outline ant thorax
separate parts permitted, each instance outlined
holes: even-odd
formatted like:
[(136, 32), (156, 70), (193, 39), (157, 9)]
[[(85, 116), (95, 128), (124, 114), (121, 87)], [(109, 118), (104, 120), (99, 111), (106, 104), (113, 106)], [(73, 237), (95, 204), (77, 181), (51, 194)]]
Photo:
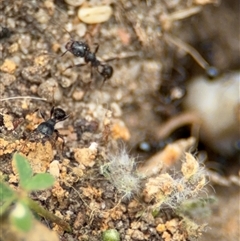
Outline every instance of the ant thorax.
[(87, 63), (91, 62), (92, 67), (96, 67), (100, 65), (100, 62), (96, 57), (95, 53), (89, 52), (88, 52), (85, 57), (85, 62)]
[(85, 57), (86, 53), (88, 53), (89, 49), (88, 45), (87, 44), (83, 42), (75, 41), (72, 40), (70, 41), (66, 44), (65, 48), (75, 56), (78, 57)]

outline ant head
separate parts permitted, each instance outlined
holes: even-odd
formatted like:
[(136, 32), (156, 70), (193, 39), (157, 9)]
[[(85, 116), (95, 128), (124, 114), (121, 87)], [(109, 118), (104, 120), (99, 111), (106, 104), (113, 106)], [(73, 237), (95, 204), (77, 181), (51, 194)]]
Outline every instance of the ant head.
[(51, 113), (52, 119), (53, 119), (57, 122), (62, 121), (68, 118), (68, 116), (65, 112), (65, 111), (60, 108), (55, 108), (53, 107), (51, 111)]
[(73, 52), (71, 51), (74, 40), (70, 40), (70, 41), (66, 43), (65, 47), (66, 51), (60, 56), (62, 57), (63, 56), (68, 52)]
[(75, 41), (71, 39), (71, 40), (66, 43), (65, 47), (67, 51), (71, 52), (72, 46), (74, 42)]

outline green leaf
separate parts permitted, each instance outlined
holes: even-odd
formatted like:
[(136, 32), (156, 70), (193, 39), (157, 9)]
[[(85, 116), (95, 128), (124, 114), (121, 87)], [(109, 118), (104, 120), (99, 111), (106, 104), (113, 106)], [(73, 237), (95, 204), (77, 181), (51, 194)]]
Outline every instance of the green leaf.
[(15, 153), (13, 157), (13, 161), (15, 162), (17, 170), (19, 174), (19, 178), (20, 186), (24, 188), (28, 184), (29, 180), (32, 176), (33, 175), (32, 170), (32, 169), (29, 163), (25, 157), (17, 153)]
[(0, 202), (3, 202), (7, 200), (12, 198), (14, 195), (15, 194), (13, 190), (6, 184), (2, 182), (0, 182)]
[(51, 174), (47, 173), (39, 173), (32, 177), (29, 181), (25, 186), (25, 189), (29, 191), (36, 190), (42, 190), (46, 189), (50, 187), (54, 184), (55, 179), (54, 178)]
[(13, 210), (10, 215), (10, 222), (17, 228), (22, 231), (26, 232), (30, 230), (32, 226), (33, 217), (31, 212), (29, 208), (22, 202), (18, 202)]
[(3, 216), (4, 212), (5, 214), (9, 209), (9, 208), (16, 199), (14, 196), (13, 197), (7, 200), (3, 203), (0, 205), (0, 217)]
[(110, 229), (105, 231), (104, 231), (102, 236), (102, 240), (105, 241), (120, 241), (120, 236), (119, 232), (115, 229)]
[(15, 192), (6, 184), (2, 182), (0, 182), (0, 216), (2, 216), (8, 209), (8, 208), (16, 198)]

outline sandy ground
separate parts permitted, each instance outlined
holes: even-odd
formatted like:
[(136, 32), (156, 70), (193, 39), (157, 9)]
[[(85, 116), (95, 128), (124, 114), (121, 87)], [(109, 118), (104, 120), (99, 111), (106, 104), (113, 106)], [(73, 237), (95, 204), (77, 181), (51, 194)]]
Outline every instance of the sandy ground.
[[(198, 136), (189, 126), (196, 127), (200, 118), (192, 115), (184, 115), (189, 112), (182, 105), (189, 90), (187, 86), (199, 75), (209, 81), (206, 73), (208, 65), (216, 66), (221, 74), (239, 70), (239, 5), (238, 1), (226, 2), (208, 1), (88, 1), (77, 7), (62, 1), (9, 1), (2, 0), (0, 4), (0, 51), (0, 144), (1, 174), (9, 174), (9, 183), (16, 186), (16, 178), (12, 171), (11, 162), (12, 155), (17, 149), (27, 156), (35, 172), (46, 172), (57, 163), (58, 181), (51, 191), (32, 194), (33, 199), (40, 201), (45, 208), (68, 221), (74, 229), (73, 233), (66, 233), (59, 226), (43, 220), (51, 230), (57, 231), (62, 240), (100, 240), (102, 231), (114, 227), (120, 232), (121, 240), (191, 240), (190, 231), (182, 227), (181, 218), (176, 212), (168, 209), (160, 212), (155, 220), (148, 209), (153, 203), (148, 203), (142, 200), (143, 181), (136, 190), (135, 178), (129, 182), (131, 198), (120, 200), (127, 191), (98, 171), (125, 148), (134, 158), (134, 167), (144, 163), (152, 156), (163, 153), (164, 147), (193, 135)], [(238, 182), (239, 161), (236, 155), (237, 148), (231, 149), (227, 155), (218, 149), (217, 140), (202, 134), (200, 129), (200, 139), (191, 149), (181, 146), (180, 151), (190, 150), (200, 158), (204, 155), (205, 166), (220, 175), (217, 182), (210, 177), (208, 196), (214, 195), (217, 202), (211, 205), (212, 214), (200, 219), (193, 217), (199, 225), (208, 224), (201, 237), (198, 231), (194, 235), (201, 240), (223, 240), (236, 241), (240, 236), (239, 189)], [(64, 149), (60, 139), (56, 142), (54, 138), (42, 143), (42, 136), (33, 131), (43, 120), (36, 109), (40, 110), (48, 120), (52, 106), (61, 107), (69, 116), (64, 122), (59, 122), (56, 126), (65, 141)], [(83, 58), (75, 57), (69, 52), (64, 55), (66, 43), (72, 39), (87, 43), (93, 53), (98, 43), (99, 49), (96, 55), (103, 65), (93, 68), (89, 65), (67, 69), (67, 67), (84, 62)], [(165, 152), (168, 169), (179, 168), (180, 154), (174, 158), (173, 152)], [(102, 68), (105, 64), (113, 66), (113, 76), (103, 83)], [(77, 17), (78, 9), (87, 7), (94, 9), (89, 21), (86, 13), (81, 13), (82, 21)], [(164, 232), (157, 228), (168, 222), (175, 227)], [(109, 6), (104, 11), (103, 21), (98, 6)], [(220, 185), (222, 178), (230, 181), (224, 186)], [(229, 178), (232, 174), (237, 180), (233, 183)], [(203, 59), (195, 54), (195, 50), (200, 53)], [(122, 173), (117, 172), (116, 177), (121, 178)], [(12, 236), (5, 236), (5, 240), (11, 240)], [(239, 121), (239, 116), (235, 116), (235, 120)], [(116, 164), (116, 168), (123, 168)]]

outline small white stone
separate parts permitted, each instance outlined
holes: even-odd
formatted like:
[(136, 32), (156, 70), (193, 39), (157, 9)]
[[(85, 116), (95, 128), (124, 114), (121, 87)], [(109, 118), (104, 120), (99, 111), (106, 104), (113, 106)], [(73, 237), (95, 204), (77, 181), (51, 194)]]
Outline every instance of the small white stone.
[(98, 144), (96, 142), (92, 142), (89, 147), (89, 150), (93, 151), (97, 151)]
[(83, 23), (78, 23), (80, 24), (76, 25), (75, 29), (77, 34), (79, 37), (83, 37), (86, 33), (87, 29), (86, 25)]
[(65, 0), (65, 2), (69, 5), (76, 7), (81, 5), (86, 1), (84, 0)]
[(106, 5), (107, 6), (100, 6), (89, 8), (83, 7), (79, 9), (78, 14), (79, 19), (84, 22), (89, 24), (93, 24), (105, 22), (111, 17), (112, 13), (113, 12), (111, 7)]

